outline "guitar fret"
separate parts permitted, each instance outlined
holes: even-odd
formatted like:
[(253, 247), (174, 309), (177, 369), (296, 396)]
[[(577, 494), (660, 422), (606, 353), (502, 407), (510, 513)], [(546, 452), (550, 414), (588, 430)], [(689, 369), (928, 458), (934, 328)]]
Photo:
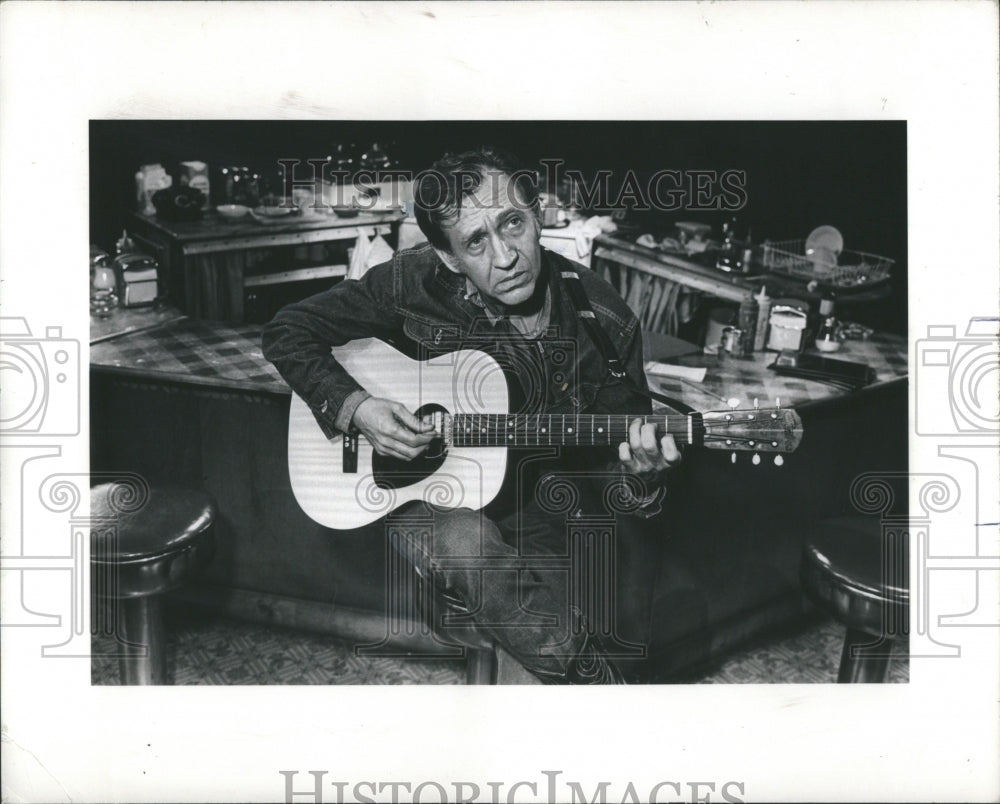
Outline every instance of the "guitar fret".
[(451, 442), (456, 447), (475, 447), (564, 445), (568, 446), (591, 445), (603, 445), (612, 446), (628, 439), (630, 421), (638, 417), (643, 424), (652, 423), (656, 425), (659, 433), (670, 434), (683, 443), (693, 443), (696, 436), (695, 429), (698, 425), (692, 415), (652, 415), (632, 416), (625, 414), (497, 414), (471, 413), (454, 415), (451, 419)]

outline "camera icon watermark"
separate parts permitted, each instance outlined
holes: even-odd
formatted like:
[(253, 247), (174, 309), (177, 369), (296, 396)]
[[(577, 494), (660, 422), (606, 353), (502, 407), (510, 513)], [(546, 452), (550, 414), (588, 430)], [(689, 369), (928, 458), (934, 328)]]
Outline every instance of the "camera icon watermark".
[(1000, 403), (996, 391), (996, 382), (1000, 372), (1000, 318), (971, 318), (964, 335), (958, 337), (956, 327), (951, 325), (928, 326), (927, 337), (916, 342), (915, 370), (920, 389), (915, 406), (915, 432), (922, 436), (979, 436), (1000, 432)]
[(61, 327), (46, 327), (44, 338), (32, 334), (26, 319), (19, 317), (2, 317), (0, 322), (0, 379), (3, 389), (0, 405), (0, 434), (23, 436), (72, 436), (80, 433), (80, 346), (78, 340), (63, 338)]

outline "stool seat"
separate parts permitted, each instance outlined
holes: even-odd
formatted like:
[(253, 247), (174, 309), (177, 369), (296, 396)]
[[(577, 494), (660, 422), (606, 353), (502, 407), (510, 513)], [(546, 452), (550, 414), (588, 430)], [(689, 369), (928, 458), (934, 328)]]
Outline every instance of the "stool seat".
[(130, 684), (156, 684), (165, 682), (165, 643), (159, 597), (165, 592), (184, 584), (192, 574), (211, 560), (215, 547), (211, 529), (215, 516), (215, 505), (208, 495), (194, 490), (167, 486), (150, 488), (146, 497), (137, 501), (120, 499), (121, 484), (109, 483), (91, 488), (91, 566), (92, 592), (95, 598), (111, 601), (114, 633), (126, 651), (120, 655), (122, 682)]
[(99, 582), (94, 583), (95, 592), (100, 597), (131, 598), (160, 594), (181, 585), (189, 575), (210, 561), (215, 552), (210, 530), (215, 514), (214, 504), (208, 495), (193, 490), (170, 487), (155, 487), (150, 490), (147, 502), (136, 511), (126, 510), (119, 513), (111, 501), (115, 483), (94, 487), (91, 491), (91, 517), (96, 523), (104, 519), (110, 526), (103, 529), (96, 527), (91, 531), (91, 567), (98, 575), (111, 566), (116, 568), (116, 582), (112, 589)]
[(167, 552), (183, 549), (208, 529), (214, 519), (214, 505), (210, 497), (202, 492), (176, 487), (151, 487), (147, 501), (137, 510), (121, 510), (112, 503), (116, 484), (108, 483), (91, 488), (91, 517), (95, 519), (114, 519), (117, 526), (117, 541), (112, 554), (101, 553), (116, 561), (126, 561), (157, 556)]
[[(908, 582), (908, 534), (883, 530), (882, 521), (877, 517), (845, 516), (818, 522), (804, 545), (800, 576), (805, 594), (847, 627), (848, 632), (840, 669), (840, 680), (879, 680), (886, 668), (892, 640), (905, 639), (908, 634), (909, 605)], [(872, 663), (864, 664), (866, 647)]]

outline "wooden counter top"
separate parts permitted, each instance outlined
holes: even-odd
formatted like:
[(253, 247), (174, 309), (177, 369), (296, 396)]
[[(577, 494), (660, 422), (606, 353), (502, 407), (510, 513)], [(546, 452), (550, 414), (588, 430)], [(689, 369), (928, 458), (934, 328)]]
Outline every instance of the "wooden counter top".
[(184, 253), (190, 255), (233, 250), (250, 246), (261, 247), (304, 244), (339, 239), (355, 239), (359, 229), (376, 229), (381, 233), (387, 233), (391, 225), (398, 224), (404, 217), (400, 211), (378, 213), (360, 212), (357, 216), (344, 218), (331, 213), (317, 212), (302, 214), (294, 214), (271, 220), (260, 220), (249, 215), (235, 220), (224, 218), (212, 209), (199, 219), (192, 221), (168, 221), (157, 216), (148, 216), (132, 213), (130, 220), (142, 232), (149, 228), (165, 236), (178, 245)]

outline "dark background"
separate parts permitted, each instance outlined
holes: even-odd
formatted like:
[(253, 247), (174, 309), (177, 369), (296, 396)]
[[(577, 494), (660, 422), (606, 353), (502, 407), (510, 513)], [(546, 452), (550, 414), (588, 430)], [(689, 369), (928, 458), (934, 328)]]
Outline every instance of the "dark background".
[(135, 203), (134, 173), (142, 164), (160, 162), (171, 172), (180, 160), (200, 160), (215, 166), (237, 164), (273, 173), (279, 158), (322, 158), (333, 152), (337, 144), (355, 145), (360, 153), (375, 140), (384, 145), (399, 169), (421, 171), (443, 153), (489, 143), (511, 150), (531, 166), (544, 158), (558, 158), (587, 176), (600, 169), (613, 170), (612, 190), (631, 169), (643, 185), (657, 170), (741, 170), (746, 172), (746, 205), (735, 213), (685, 209), (669, 212), (630, 212), (628, 218), (642, 230), (661, 235), (678, 219), (712, 223), (717, 237), (723, 222), (736, 214), (738, 238), (751, 227), (754, 241), (805, 238), (817, 225), (834, 225), (843, 233), (846, 249), (870, 252), (894, 259), (892, 294), (867, 316), (868, 322), (897, 333), (906, 333), (907, 241), (906, 122), (827, 121), (749, 122), (561, 121), (379, 121), (375, 122), (299, 121), (92, 121), (90, 133), (91, 240), (109, 251)]

